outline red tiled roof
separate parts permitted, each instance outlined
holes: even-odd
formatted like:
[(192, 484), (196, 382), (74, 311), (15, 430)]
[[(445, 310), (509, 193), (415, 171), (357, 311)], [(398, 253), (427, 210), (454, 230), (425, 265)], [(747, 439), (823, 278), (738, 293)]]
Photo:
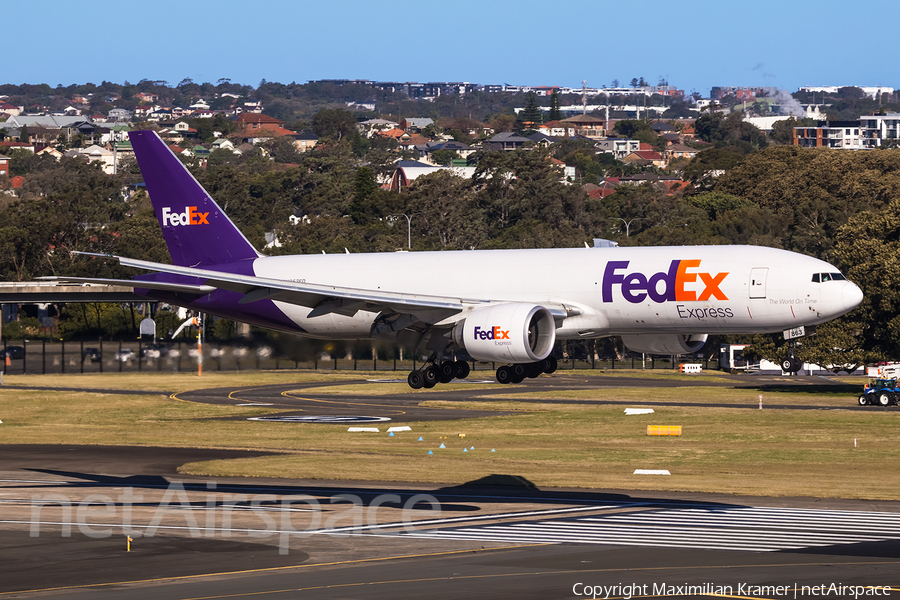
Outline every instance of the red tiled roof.
[(236, 122), (244, 124), (249, 123), (259, 124), (264, 123), (276, 124), (281, 125), (284, 121), (259, 113), (252, 113), (246, 112), (237, 117)]
[(651, 151), (653, 148), (650, 144), (642, 142), (639, 145), (639, 150), (642, 151)]

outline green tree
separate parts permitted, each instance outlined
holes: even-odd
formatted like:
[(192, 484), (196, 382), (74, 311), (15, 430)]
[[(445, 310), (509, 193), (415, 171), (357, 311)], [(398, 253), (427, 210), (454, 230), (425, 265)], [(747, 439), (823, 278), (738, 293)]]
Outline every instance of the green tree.
[(550, 109), (548, 115), (548, 121), (555, 121), (562, 120), (563, 116), (560, 107), (560, 103), (558, 94), (556, 89), (554, 88), (551, 94), (550, 101)]
[(358, 127), (357, 122), (352, 113), (346, 110), (340, 109), (326, 109), (319, 110), (312, 119), (312, 126), (315, 133), (321, 137), (327, 137), (338, 141), (346, 137), (352, 136), (354, 133), (358, 133)]
[(451, 164), (452, 161), (460, 158), (459, 154), (453, 150), (439, 149), (441, 150), (436, 150), (431, 153), (431, 160), (438, 165), (446, 165)]
[(526, 96), (526, 103), (524, 108), (519, 114), (519, 121), (525, 128), (532, 128), (543, 123), (543, 114), (537, 102), (537, 97), (534, 91), (529, 91)]

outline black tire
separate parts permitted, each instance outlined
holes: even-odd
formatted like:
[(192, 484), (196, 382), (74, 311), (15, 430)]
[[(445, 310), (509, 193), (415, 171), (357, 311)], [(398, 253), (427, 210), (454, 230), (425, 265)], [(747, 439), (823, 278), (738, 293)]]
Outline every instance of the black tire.
[(456, 371), (455, 363), (450, 361), (441, 363), (438, 368), (439, 372), (439, 379), (440, 383), (448, 383), (452, 381), (456, 376), (457, 369)]
[(424, 376), (421, 371), (416, 370), (410, 372), (407, 379), (409, 386), (413, 389), (421, 389), (424, 385), (425, 381)]
[(883, 407), (891, 406), (892, 400), (891, 394), (884, 392), (878, 394), (877, 400), (879, 405)]
[(516, 384), (520, 383), (525, 379), (526, 375), (526, 373), (524, 369), (523, 369), (521, 373), (518, 373), (514, 372), (513, 375), (512, 380), (511, 382)]
[(513, 374), (512, 369), (508, 366), (502, 366), (497, 369), (496, 374), (496, 378), (499, 383), (503, 384), (507, 384), (511, 383), (513, 378)]
[(526, 377), (531, 378), (535, 378), (543, 373), (543, 361), (532, 363), (526, 364)]
[(780, 365), (783, 371), (788, 372), (794, 372), (793, 365), (794, 367), (794, 363), (792, 358), (786, 358), (781, 361)]
[(470, 367), (468, 363), (464, 361), (455, 361), (456, 369), (456, 378), (461, 379), (467, 378), (470, 373)]
[(527, 368), (525, 364), (516, 363), (516, 364), (511, 365), (512, 372), (513, 374), (513, 378), (520, 378), (519, 381), (525, 378), (527, 372)]
[(439, 380), (439, 372), (436, 366), (433, 364), (422, 370), (423, 375), (424, 379), (424, 385), (426, 388), (430, 388), (437, 384)]
[(544, 373), (550, 374), (556, 371), (558, 366), (557, 359), (551, 355), (544, 359), (543, 364), (543, 369)]
[(858, 402), (859, 406), (864, 406), (868, 405), (869, 401), (868, 395), (866, 394), (861, 394), (858, 398)]
[(792, 359), (794, 364), (792, 365), (793, 367), (792, 372), (796, 373), (803, 369), (803, 361), (795, 357)]

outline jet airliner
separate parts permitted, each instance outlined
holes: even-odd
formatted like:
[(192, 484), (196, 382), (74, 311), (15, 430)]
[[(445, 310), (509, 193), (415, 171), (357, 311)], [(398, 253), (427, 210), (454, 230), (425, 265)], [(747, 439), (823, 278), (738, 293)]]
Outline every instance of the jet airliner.
[(172, 260), (172, 265), (114, 256), (120, 264), (152, 272), (127, 280), (55, 277), (64, 281), (122, 284), (151, 299), (267, 328), (319, 339), (379, 339), (411, 347), (431, 355), (425, 366), (410, 373), (407, 381), (415, 389), (468, 376), (468, 363), (451, 358), (459, 354), (477, 360), (504, 363), (495, 374), (501, 383), (517, 382), (557, 368), (551, 352), (556, 341), (620, 336), (631, 351), (659, 354), (682, 354), (701, 350), (709, 334), (772, 333), (822, 323), (843, 315), (860, 304), (863, 293), (834, 266), (814, 258), (778, 249), (748, 246), (630, 247), (344, 254), (265, 257), (259, 253), (154, 131), (133, 131), (129, 135)]

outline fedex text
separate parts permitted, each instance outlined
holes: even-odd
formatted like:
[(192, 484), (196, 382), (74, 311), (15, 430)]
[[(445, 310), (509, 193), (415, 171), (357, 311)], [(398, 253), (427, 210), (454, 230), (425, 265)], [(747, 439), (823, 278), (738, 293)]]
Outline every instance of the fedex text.
[(667, 271), (648, 276), (639, 272), (628, 272), (629, 261), (611, 261), (607, 263), (602, 280), (602, 302), (613, 302), (613, 286), (620, 286), (622, 297), (630, 303), (639, 304), (649, 297), (651, 301), (658, 303), (673, 301), (682, 302), (717, 300), (729, 300), (719, 287), (729, 273), (727, 272), (714, 274), (700, 271), (701, 259), (692, 260), (672, 260)]
[(475, 340), (500, 340), (504, 339), (509, 340), (509, 330), (502, 330), (498, 325), (486, 330), (476, 326), (473, 332)]
[(173, 213), (169, 207), (162, 208), (162, 226), (194, 225), (209, 224), (207, 218), (210, 212), (198, 212), (196, 206), (188, 206), (183, 213)]

